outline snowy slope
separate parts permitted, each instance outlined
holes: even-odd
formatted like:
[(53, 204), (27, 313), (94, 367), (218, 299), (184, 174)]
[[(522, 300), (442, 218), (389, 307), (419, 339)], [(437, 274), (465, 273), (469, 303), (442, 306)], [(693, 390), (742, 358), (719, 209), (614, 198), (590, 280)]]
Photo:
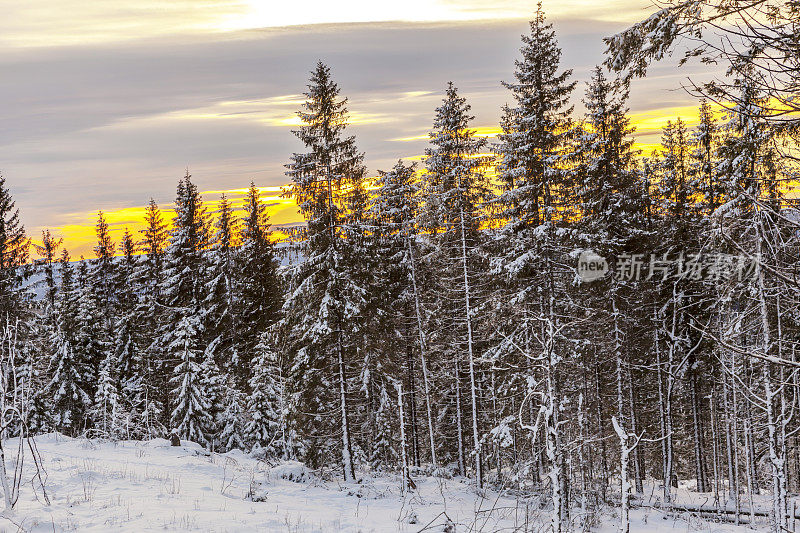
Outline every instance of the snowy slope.
[[(147, 531), (280, 532), (373, 532), (394, 531), (401, 532), (444, 531), (448, 516), (455, 525), (455, 531), (524, 531), (526, 505), (512, 497), (490, 492), (482, 499), (469, 486), (459, 481), (434, 478), (416, 478), (418, 490), (404, 499), (399, 492), (399, 480), (395, 477), (368, 478), (360, 484), (345, 485), (335, 480), (323, 481), (299, 463), (286, 463), (272, 467), (236, 451), (226, 454), (210, 454), (197, 445), (186, 441), (182, 447), (171, 447), (166, 440), (158, 439), (148, 442), (109, 442), (67, 438), (54, 433), (36, 438), (47, 474), (46, 486), (51, 505), (44, 505), (34, 492), (32, 462), (27, 457), (21, 497), (14, 511), (3, 515), (0, 531), (20, 531), (143, 532)], [(709, 532), (744, 532), (743, 528), (664, 518), (660, 513), (635, 511), (632, 530), (653, 533), (699, 530)], [(545, 518), (545, 512), (528, 508), (528, 531), (540, 530), (536, 517)], [(606, 533), (616, 530), (612, 516), (597, 530)]]

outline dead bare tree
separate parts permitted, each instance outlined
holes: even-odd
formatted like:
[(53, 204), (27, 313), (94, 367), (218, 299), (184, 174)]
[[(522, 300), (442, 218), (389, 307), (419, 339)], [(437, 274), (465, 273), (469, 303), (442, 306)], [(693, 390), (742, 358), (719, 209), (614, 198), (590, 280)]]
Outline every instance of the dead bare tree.
[[(16, 360), (18, 341), (18, 323), (12, 324), (7, 319), (0, 332), (0, 485), (2, 485), (4, 502), (6, 511), (13, 509), (19, 498), (26, 455), (25, 448), (27, 446), (36, 471), (32, 480), (38, 487), (46, 504), (50, 503), (45, 487), (41, 458), (32, 436), (28, 433), (27, 418), (27, 406), (30, 386), (25, 376), (17, 376)], [(12, 468), (7, 463), (6, 450), (8, 446), (12, 446), (17, 449)], [(16, 436), (16, 443), (12, 440)], [(34, 491), (38, 488), (34, 484)]]

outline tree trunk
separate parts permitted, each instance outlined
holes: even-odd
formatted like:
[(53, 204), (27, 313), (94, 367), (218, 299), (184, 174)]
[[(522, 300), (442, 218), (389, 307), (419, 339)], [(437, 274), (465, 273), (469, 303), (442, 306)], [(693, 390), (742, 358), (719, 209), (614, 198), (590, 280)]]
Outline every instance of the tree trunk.
[(719, 458), (716, 415), (715, 411), (716, 407), (714, 401), (714, 389), (709, 397), (710, 425), (711, 430), (713, 469), (713, 482), (714, 504), (718, 508), (720, 504), (720, 477)]
[(407, 449), (404, 416), (402, 384), (398, 381), (396, 384), (396, 388), (398, 399), (398, 409), (400, 425), (400, 438), (401, 460), (401, 493), (404, 494), (408, 491), (409, 468), (407, 456)]
[(338, 371), (339, 377), (339, 389), (340, 403), (342, 422), (342, 462), (344, 473), (344, 478), (346, 482), (350, 482), (355, 481), (355, 477), (354, 466), (352, 460), (352, 452), (348, 418), (348, 411), (346, 391), (345, 371), (341, 343), (341, 339), (337, 344)]
[(417, 413), (416, 406), (416, 390), (414, 361), (411, 343), (406, 344), (406, 362), (408, 386), (408, 391), (409, 413), (411, 425), (411, 455), (414, 466), (420, 466), (419, 440), (418, 435)]
[(620, 510), (619, 533), (630, 533), (630, 506), (631, 486), (628, 473), (629, 467), (629, 458), (631, 450), (636, 446), (629, 447), (628, 443), (629, 437), (627, 433), (618, 421), (616, 417), (612, 417), (612, 424), (616, 432), (619, 439), (620, 453), (620, 481), (621, 495)]
[(436, 450), (430, 392), (428, 369), (426, 359), (426, 342), (423, 328), (421, 307), (417, 283), (416, 269), (411, 238), (407, 235), (406, 240), (409, 253), (411, 271), (412, 285), (414, 294), (415, 310), (415, 314), (418, 332), (420, 348), (420, 357), (422, 370), (428, 428), (431, 459), (432, 465), (435, 470), (438, 467), (436, 454)]
[[(635, 406), (633, 390), (633, 381), (631, 365), (628, 364), (627, 374), (628, 380), (628, 395), (630, 416), (631, 432), (634, 436), (638, 434), (637, 423), (637, 416)], [(634, 470), (634, 488), (637, 494), (643, 494), (642, 454), (640, 455), (638, 445), (632, 451)]]
[(460, 371), (457, 357), (454, 359), (455, 395), (455, 401), (457, 432), (458, 454), (458, 464), (459, 472), (462, 476), (466, 476), (465, 461), (463, 439), (462, 411), (461, 404)]
[(690, 388), (694, 442), (695, 468), (697, 484), (697, 491), (703, 493), (708, 491), (706, 480), (704, 457), (703, 451), (704, 447), (702, 425), (700, 411), (697, 379), (696, 368), (690, 368)]
[(471, 315), (472, 311), (470, 299), (471, 298), (467, 262), (465, 224), (463, 206), (461, 206), (460, 211), (461, 245), (461, 256), (463, 271), (465, 317), (467, 329), (468, 361), (472, 415), (472, 422), (473, 444), (475, 457), (476, 477), (476, 486), (482, 489), (482, 456), (480, 446), (480, 437), (478, 429), (477, 395), (476, 384), (472, 324)]
[(596, 399), (595, 414), (598, 437), (600, 438), (601, 468), (601, 476), (599, 489), (602, 504), (607, 502), (607, 494), (609, 479), (609, 474), (607, 450), (605, 435), (604, 420), (602, 414), (602, 401), (600, 379), (600, 363), (597, 359), (595, 350), (595, 391)]
[[(726, 442), (729, 484), (729, 497), (734, 503), (736, 511), (736, 524), (739, 525), (739, 518), (741, 510), (741, 505), (739, 495), (739, 468), (737, 427), (736, 416), (738, 412), (738, 405), (736, 392), (732, 377), (726, 378), (724, 382), (726, 390), (724, 395), (725, 401), (726, 435)], [(735, 372), (735, 365), (731, 364), (729, 372)], [(733, 354), (729, 353), (730, 360), (733, 364), (734, 359)], [(730, 397), (730, 404), (728, 400)]]

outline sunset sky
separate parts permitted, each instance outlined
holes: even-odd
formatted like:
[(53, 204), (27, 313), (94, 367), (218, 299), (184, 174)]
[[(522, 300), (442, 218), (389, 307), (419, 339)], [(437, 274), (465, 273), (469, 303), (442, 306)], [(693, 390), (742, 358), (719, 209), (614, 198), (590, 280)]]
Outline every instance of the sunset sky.
[[(96, 211), (106, 211), (115, 231), (140, 224), (142, 209), (151, 196), (165, 208), (173, 201), (176, 183), (187, 167), (207, 200), (216, 200), (222, 190), (237, 198), (252, 179), (269, 200), (274, 224), (298, 221), (296, 209), (278, 196), (289, 154), (302, 148), (291, 132), (310, 70), (319, 58), (330, 65), (352, 111), (352, 128), (371, 174), (391, 167), (398, 158), (419, 157), (426, 144), (425, 136), (448, 79), (453, 81), (472, 105), (480, 133), (495, 133), (501, 107), (510, 97), (499, 81), (511, 79), (518, 48), (536, 3), (522, 0), (409, 0), (397, 2), (311, 0), (299, 2), (216, 0), (127, 1), (45, 0), (0, 0), (4, 17), (0, 40), (0, 169), (9, 184), (29, 233), (37, 239), (45, 226), (61, 237), (74, 256), (91, 254)], [(581, 99), (590, 68), (602, 61), (603, 38), (650, 14), (650, 2), (637, 0), (544, 2), (564, 50), (563, 67), (572, 69), (580, 84), (575, 96), (576, 113), (582, 113)], [(630, 107), (641, 145), (656, 143), (663, 123), (680, 115), (692, 122), (696, 102), (679, 88), (691, 69), (676, 69), (674, 61), (666, 61), (632, 87)]]

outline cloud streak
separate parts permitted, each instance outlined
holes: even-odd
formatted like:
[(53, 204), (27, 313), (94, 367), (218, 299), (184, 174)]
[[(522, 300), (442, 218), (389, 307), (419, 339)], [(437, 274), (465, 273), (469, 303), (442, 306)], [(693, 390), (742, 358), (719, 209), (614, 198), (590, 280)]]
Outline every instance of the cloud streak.
[[(195, 36), (255, 29), (310, 25), (379, 22), (427, 22), (484, 21), (528, 18), (535, 9), (535, 4), (527, 0), (499, 0), (488, 3), (482, 0), (406, 0), (402, 2), (376, 2), (372, 0), (348, 0), (340, 3), (327, 0), (307, 0), (303, 2), (277, 2), (270, 0), (152, 0), (106, 0), (95, 2), (80, 0), (25, 0), (0, 0), (0, 7), (4, 15), (4, 27), (0, 39), (0, 45), (6, 48), (45, 48), (126, 42), (175, 36)], [(545, 8), (551, 16), (558, 18), (583, 17), (604, 21), (631, 22), (641, 15), (641, 10), (651, 5), (646, 0), (610, 0), (600, 3), (589, 0), (573, 0), (569, 2), (545, 2)]]
[[(260, 186), (280, 186), (286, 182), (284, 165), (292, 152), (302, 149), (291, 133), (310, 69), (319, 58), (330, 64), (344, 95), (348, 97), (359, 148), (365, 151), (370, 172), (391, 168), (396, 159), (423, 153), (435, 106), (439, 104), (447, 81), (453, 80), (472, 105), (477, 129), (488, 136), (495, 134), (501, 107), (510, 97), (499, 81), (511, 78), (521, 35), (528, 29), (525, 20), (485, 20), (468, 22), (340, 24), (222, 32), (179, 29), (169, 35), (156, 28), (133, 41), (88, 40), (80, 45), (11, 47), (0, 55), (0, 169), (8, 180), (30, 233), (37, 235), (42, 228), (65, 228), (86, 223), (98, 209), (110, 212), (143, 206), (151, 196), (165, 206), (173, 200), (176, 183), (187, 167), (202, 190), (242, 189), (252, 178)], [(591, 68), (602, 60), (601, 37), (623, 29), (626, 23), (555, 17), (556, 28), (564, 50), (563, 65), (574, 69), (576, 78), (585, 81)], [(637, 114), (694, 105), (690, 97), (676, 90), (683, 74), (670, 66), (654, 68), (652, 77), (633, 86), (631, 108)], [(87, 249), (88, 244), (65, 234), (67, 246)], [(459, 9), (480, 9), (479, 3), (460, 2)], [(111, 23), (125, 25), (126, 11)], [(574, 100), (578, 105), (584, 88), (580, 84)], [(26, 32), (44, 31), (33, 22)]]

